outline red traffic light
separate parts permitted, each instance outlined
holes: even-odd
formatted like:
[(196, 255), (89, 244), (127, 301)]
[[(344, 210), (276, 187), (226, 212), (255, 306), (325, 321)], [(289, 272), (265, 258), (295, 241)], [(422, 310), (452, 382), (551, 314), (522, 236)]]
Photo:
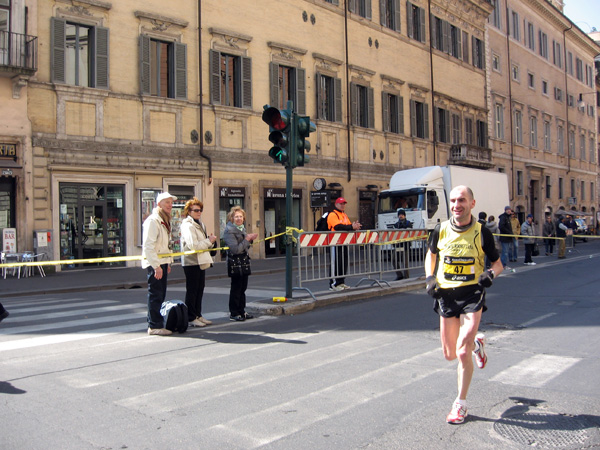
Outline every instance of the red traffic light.
[(262, 115), (262, 120), (275, 130), (280, 131), (285, 130), (288, 126), (290, 122), (290, 116), (289, 111), (285, 110), (281, 111), (279, 109), (265, 105), (264, 111)]

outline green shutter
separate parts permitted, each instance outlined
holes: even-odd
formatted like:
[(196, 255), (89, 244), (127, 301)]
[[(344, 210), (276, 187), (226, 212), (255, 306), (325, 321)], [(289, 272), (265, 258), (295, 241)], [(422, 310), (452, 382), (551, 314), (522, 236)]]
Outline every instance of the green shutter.
[(109, 28), (97, 27), (95, 29), (95, 45), (94, 43), (95, 51), (95, 74), (94, 87), (100, 89), (109, 89)]
[(295, 108), (298, 114), (305, 115), (306, 113), (306, 82), (305, 69), (301, 68), (295, 69), (296, 77), (296, 101), (297, 105)]
[(403, 97), (398, 97), (398, 113), (399, 111), (398, 118), (398, 131), (400, 134), (404, 134), (404, 112)]
[(66, 40), (66, 20), (57, 18), (51, 18), (51, 81), (54, 83), (66, 83), (65, 64)]
[(428, 105), (425, 103), (423, 103), (423, 121), (424, 137), (425, 139), (429, 139), (429, 124)]
[(248, 57), (241, 57), (242, 69), (242, 108), (252, 109), (252, 75), (251, 64), (252, 60)]
[(175, 82), (174, 91), (174, 96), (176, 99), (187, 100), (187, 45), (180, 43), (174, 43), (174, 71), (175, 75), (174, 78)]
[(365, 18), (370, 20), (371, 18), (372, 20), (372, 15), (371, 0), (364, 0), (365, 2), (365, 14), (366, 12)]
[(350, 88), (351, 106), (351, 110), (350, 114), (351, 118), (351, 124), (353, 125), (357, 125), (358, 118), (357, 109), (356, 111), (357, 105), (357, 88), (355, 84), (351, 82)]
[(410, 114), (411, 128), (410, 133), (411, 137), (416, 137), (417, 135), (417, 128), (416, 107), (416, 101), (414, 100), (410, 100)]
[(395, 31), (400, 32), (401, 30), (401, 19), (400, 8), (401, 10), (400, 4), (400, 0), (393, 0), (394, 2), (394, 27)]
[(279, 64), (271, 62), (269, 63), (270, 83), (270, 94), (269, 105), (278, 108), (280, 107), (279, 102)]
[(413, 27), (412, 5), (410, 2), (409, 2), (406, 3), (407, 9), (407, 34), (409, 38), (414, 38)]
[(368, 128), (373, 129), (374, 129), (374, 115), (375, 117), (374, 108), (374, 89), (372, 88), (367, 88), (368, 104), (368, 119), (367, 117)]
[(388, 99), (388, 95), (386, 92), (382, 92), (382, 121), (383, 131), (386, 132), (390, 131), (390, 119), (389, 114)]
[(340, 78), (334, 78), (334, 92), (335, 98), (334, 109), (335, 121), (340, 123), (343, 122), (342, 115), (342, 84)]
[(139, 40), (140, 64), (140, 90), (142, 95), (151, 95), (151, 82), (150, 59), (150, 37), (141, 35)]
[(221, 89), (220, 66), (220, 53), (216, 51), (210, 50), (209, 49), (210, 70), (210, 98), (211, 104), (221, 104)]

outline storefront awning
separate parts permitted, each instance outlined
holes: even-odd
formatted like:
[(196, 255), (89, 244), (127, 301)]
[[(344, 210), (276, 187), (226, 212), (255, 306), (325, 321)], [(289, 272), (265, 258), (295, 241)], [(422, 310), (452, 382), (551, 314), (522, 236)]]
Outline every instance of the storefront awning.
[(9, 177), (22, 176), (22, 166), (15, 161), (11, 159), (0, 159), (0, 176), (5, 176)]

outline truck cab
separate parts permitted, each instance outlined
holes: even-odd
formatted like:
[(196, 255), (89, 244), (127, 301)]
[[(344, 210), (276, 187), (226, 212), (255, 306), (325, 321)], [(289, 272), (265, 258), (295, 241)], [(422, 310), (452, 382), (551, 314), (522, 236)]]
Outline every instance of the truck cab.
[(425, 229), (432, 230), (437, 223), (447, 219), (448, 215), (448, 204), (443, 188), (438, 188), (430, 189), (426, 187), (416, 187), (407, 189), (382, 191), (379, 196), (378, 217), (378, 229), (383, 229), (392, 228), (394, 223), (398, 221), (397, 212), (400, 208), (405, 210), (407, 219), (413, 223), (413, 228), (418, 229)]

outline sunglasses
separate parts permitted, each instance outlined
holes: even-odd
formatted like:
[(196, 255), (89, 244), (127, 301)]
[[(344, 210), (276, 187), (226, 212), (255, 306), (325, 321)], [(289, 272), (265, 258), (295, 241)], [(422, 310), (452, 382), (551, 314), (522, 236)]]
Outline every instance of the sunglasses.
[(201, 209), (190, 209), (191, 212), (203, 212), (203, 211), (202, 207)]

